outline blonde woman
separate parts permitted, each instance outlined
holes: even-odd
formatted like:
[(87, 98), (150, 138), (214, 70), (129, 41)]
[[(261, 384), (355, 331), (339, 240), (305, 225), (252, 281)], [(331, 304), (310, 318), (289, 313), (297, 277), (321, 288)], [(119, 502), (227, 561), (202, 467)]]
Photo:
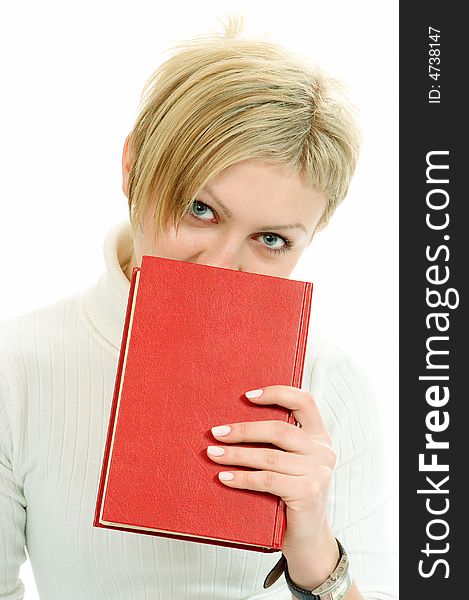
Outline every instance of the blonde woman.
[[(325, 225), (347, 192), (359, 152), (361, 134), (339, 83), (275, 44), (241, 38), (239, 22), (230, 19), (223, 34), (196, 38), (178, 46), (147, 82), (135, 125), (125, 141), (122, 160), (123, 190), (129, 204), (129, 220), (111, 227), (104, 244), (105, 272), (92, 286), (58, 302), (0, 324), (0, 599), (22, 599), (24, 586), (17, 577), (27, 549), (42, 600), (115, 599), (280, 599), (301, 598), (386, 600), (393, 597), (389, 552), (384, 532), (384, 483), (374, 403), (359, 372), (338, 348), (315, 340), (307, 355), (302, 389), (272, 384), (260, 390), (245, 390), (253, 403), (280, 405), (292, 410), (301, 427), (267, 421), (214, 424), (213, 441), (206, 454), (230, 475), (220, 479), (226, 486), (280, 495), (286, 505), (287, 523), (281, 557), (206, 544), (92, 528), (99, 475), (132, 270), (145, 254), (288, 278), (315, 233)], [(243, 442), (269, 442), (279, 449), (244, 448)], [(253, 471), (237, 471), (236, 465), (252, 467)]]

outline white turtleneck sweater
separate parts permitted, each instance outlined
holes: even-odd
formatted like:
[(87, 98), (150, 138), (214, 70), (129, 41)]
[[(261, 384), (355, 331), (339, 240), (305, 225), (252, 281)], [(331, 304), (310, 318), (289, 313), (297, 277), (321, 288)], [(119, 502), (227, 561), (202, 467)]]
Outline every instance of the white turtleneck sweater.
[[(267, 590), (263, 589), (263, 579), (279, 558), (279, 553), (263, 553), (92, 527), (94, 510), (130, 284), (120, 268), (130, 257), (132, 246), (130, 225), (121, 221), (109, 231), (104, 244), (105, 272), (89, 289), (0, 324), (0, 600), (23, 599), (24, 586), (19, 577), (19, 567), (26, 559), (27, 549), (41, 600), (170, 600), (292, 599), (283, 576)], [(313, 393), (338, 455), (329, 501), (329, 517), (332, 529), (347, 550), (356, 584), (366, 599), (387, 600), (394, 597), (391, 561), (385, 533), (385, 503), (387, 496), (382, 468), (382, 454), (373, 401), (363, 377), (339, 349), (321, 344), (310, 335), (302, 385)]]

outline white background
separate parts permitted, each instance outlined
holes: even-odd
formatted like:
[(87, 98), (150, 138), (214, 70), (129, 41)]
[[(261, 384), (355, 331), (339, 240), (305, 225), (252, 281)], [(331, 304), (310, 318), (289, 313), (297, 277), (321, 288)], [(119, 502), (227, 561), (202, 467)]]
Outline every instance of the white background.
[[(291, 277), (315, 282), (312, 318), (318, 330), (345, 348), (366, 371), (376, 394), (383, 419), (389, 487), (393, 494), (388, 526), (397, 552), (398, 358), (398, 4), (393, 2), (321, 0), (279, 2), (238, 0), (186, 2), (112, 1), (83, 0), (76, 2), (19, 0), (1, 6), (0, 18), (0, 62), (2, 89), (0, 116), (0, 153), (1, 185), (0, 240), (1, 272), (0, 321), (36, 308), (88, 286), (103, 270), (102, 244), (109, 227), (127, 216), (127, 203), (121, 189), (120, 162), (123, 142), (133, 123), (144, 82), (160, 61), (161, 51), (170, 43), (219, 28), (217, 19), (235, 9), (246, 16), (246, 33), (277, 42), (317, 61), (323, 68), (347, 83), (351, 97), (359, 107), (364, 139), (363, 151), (349, 194), (325, 231), (319, 234)], [(28, 600), (37, 599), (29, 564), (21, 568)]]

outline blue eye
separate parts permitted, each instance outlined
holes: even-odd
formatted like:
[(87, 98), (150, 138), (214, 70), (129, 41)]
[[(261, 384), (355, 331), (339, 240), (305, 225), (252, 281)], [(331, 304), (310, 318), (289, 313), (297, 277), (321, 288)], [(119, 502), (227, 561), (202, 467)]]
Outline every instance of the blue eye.
[[(215, 214), (213, 210), (205, 203), (199, 200), (193, 200), (189, 214), (195, 221), (210, 223), (209, 222), (214, 218)], [(270, 253), (284, 253), (288, 251), (293, 244), (293, 242), (287, 238), (273, 233), (263, 233), (257, 237), (270, 238), (270, 241), (282, 240), (285, 244), (279, 248), (272, 248), (269, 243), (263, 245)], [(209, 218), (202, 218), (202, 215), (207, 215), (207, 209), (213, 215)]]
[(263, 239), (264, 238), (274, 238), (274, 242), (278, 240), (282, 240), (285, 244), (280, 248), (272, 248), (267, 245), (268, 250), (272, 252), (279, 252), (283, 253), (287, 251), (293, 243), (288, 240), (288, 239), (273, 233), (262, 234)]
[(207, 219), (200, 219), (200, 216), (208, 214), (205, 212), (207, 208), (211, 213), (212, 211), (212, 218), (214, 217), (213, 212), (210, 208), (209, 206), (202, 202), (197, 200), (194, 200), (192, 205), (191, 210), (198, 211), (194, 214), (192, 211), (190, 214), (197, 219), (202, 220), (209, 220)]

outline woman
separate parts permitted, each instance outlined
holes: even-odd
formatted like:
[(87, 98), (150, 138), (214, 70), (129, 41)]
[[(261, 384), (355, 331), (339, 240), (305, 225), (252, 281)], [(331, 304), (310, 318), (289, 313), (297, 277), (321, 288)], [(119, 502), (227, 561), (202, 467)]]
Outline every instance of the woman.
[[(22, 598), (23, 587), (17, 576), (27, 547), (41, 598), (193, 598), (240, 599), (281, 598), (388, 599), (392, 597), (389, 553), (383, 532), (384, 498), (380, 442), (376, 427), (374, 404), (359, 373), (339, 350), (316, 340), (306, 359), (302, 389), (273, 384), (246, 394), (253, 403), (281, 405), (292, 410), (301, 428), (284, 423), (281, 431), (270, 422), (214, 424), (214, 441), (206, 454), (220, 465), (220, 479), (226, 486), (276, 494), (285, 501), (287, 521), (281, 562), (276, 555), (92, 528), (98, 480), (132, 270), (145, 254), (288, 278), (316, 231), (325, 226), (347, 191), (358, 156), (360, 136), (352, 113), (339, 84), (276, 45), (240, 39), (238, 23), (230, 21), (223, 35), (195, 39), (177, 47), (146, 84), (137, 121), (125, 142), (122, 164), (124, 194), (128, 197), (130, 222), (114, 225), (104, 243), (106, 271), (90, 289), (2, 324), (0, 330), (0, 598)], [(280, 450), (242, 447), (244, 442), (270, 442)], [(252, 467), (253, 471), (236, 471), (236, 465)]]

